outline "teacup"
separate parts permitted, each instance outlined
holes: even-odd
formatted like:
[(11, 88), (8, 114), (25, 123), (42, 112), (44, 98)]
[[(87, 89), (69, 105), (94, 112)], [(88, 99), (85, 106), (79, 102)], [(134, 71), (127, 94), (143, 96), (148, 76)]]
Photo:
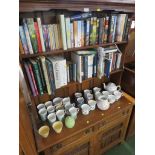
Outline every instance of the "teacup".
[(88, 103), (89, 107), (90, 105), (90, 110), (95, 110), (96, 106), (96, 101), (94, 100), (89, 100)]
[(79, 111), (79, 108), (71, 107), (69, 110), (70, 115), (75, 119), (77, 118), (77, 115)]
[(78, 99), (77, 97), (77, 106), (80, 107), (81, 107), (82, 104), (83, 106), (84, 102), (84, 98), (83, 97), (79, 97)]
[(96, 92), (100, 92), (101, 90), (101, 88), (95, 87), (93, 89), (94, 95)]
[(94, 99), (93, 98), (93, 94), (89, 93), (88, 93), (86, 97), (87, 101), (90, 100)]
[(120, 96), (123, 96), (123, 93), (117, 90), (116, 91), (115, 90), (113, 94), (115, 95), (116, 100), (118, 100), (122, 97)]
[(116, 99), (115, 95), (108, 95), (108, 101), (110, 104), (114, 103)]
[(45, 126), (40, 127), (38, 131), (38, 132), (43, 138), (47, 138), (48, 137), (50, 128), (46, 125), (43, 125)]
[(83, 115), (88, 115), (90, 110), (90, 106), (88, 104), (84, 104), (81, 106), (82, 112)]
[(68, 103), (71, 103), (70, 98), (71, 97), (67, 97), (62, 100), (63, 104), (64, 105)]
[(59, 97), (57, 97), (53, 99), (53, 104), (55, 105), (59, 104), (62, 104), (62, 101), (63, 99)]
[(56, 113), (56, 115), (59, 121), (62, 121), (63, 120), (65, 115), (65, 111), (63, 110), (58, 110)]
[(40, 112), (38, 112), (42, 121), (46, 121), (47, 114), (47, 110), (43, 108), (38, 111)]
[(106, 91), (102, 91), (103, 96), (104, 95), (108, 95), (106, 96), (110, 95), (110, 92)]
[(43, 108), (46, 109), (45, 104), (41, 103), (37, 105), (37, 109), (39, 110)]
[(95, 100), (98, 100), (101, 95), (102, 97), (102, 93), (98, 91), (98, 92), (95, 93)]
[(52, 106), (52, 101), (49, 101), (45, 102), (46, 109), (47, 108), (49, 108), (47, 107)]
[(55, 106), (51, 106), (53, 105), (47, 107), (47, 111), (49, 114), (55, 112)]
[(98, 97), (98, 100), (103, 99), (101, 100), (105, 100), (108, 99), (108, 95), (102, 95)]
[(82, 93), (77, 92), (77, 93), (74, 94), (75, 98), (79, 98), (82, 97)]
[(84, 90), (84, 97), (87, 98), (87, 94), (90, 94), (92, 92), (88, 89)]
[(75, 106), (75, 103), (71, 104), (72, 103), (67, 103), (65, 106), (66, 113), (69, 114), (69, 109)]
[(53, 124), (56, 120), (56, 114), (54, 113), (52, 113), (47, 116), (47, 117), (50, 124)]
[(61, 132), (63, 127), (63, 123), (61, 121), (58, 121), (54, 122), (52, 126), (54, 130), (56, 133), (60, 133)]

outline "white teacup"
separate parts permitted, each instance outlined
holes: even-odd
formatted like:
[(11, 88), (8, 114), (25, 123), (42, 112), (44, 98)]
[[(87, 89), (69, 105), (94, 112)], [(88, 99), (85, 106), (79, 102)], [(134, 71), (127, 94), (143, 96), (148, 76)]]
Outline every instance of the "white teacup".
[(111, 105), (112, 104), (114, 103), (116, 99), (115, 95), (108, 95), (108, 101)]
[(47, 114), (47, 110), (43, 108), (38, 111), (40, 112), (38, 112), (42, 121), (46, 121)]
[(52, 106), (52, 101), (49, 101), (45, 102), (46, 109), (47, 108), (49, 108), (47, 107)]
[(56, 115), (59, 121), (62, 121), (63, 120), (65, 115), (65, 111), (63, 110), (58, 110), (56, 113)]
[(92, 92), (88, 89), (84, 90), (84, 97), (87, 98), (87, 94), (90, 94)]
[(101, 88), (95, 87), (93, 89), (94, 95), (96, 92), (100, 92), (101, 90)]
[(88, 100), (86, 101), (91, 100), (93, 99), (93, 94), (89, 93), (88, 92), (86, 99)]
[(78, 98), (77, 99), (77, 106), (80, 107), (81, 107), (82, 104), (83, 106), (84, 102), (84, 98), (82, 97)]
[(98, 92), (95, 93), (95, 100), (98, 100), (101, 95), (102, 97), (102, 93), (98, 91)]
[(110, 95), (110, 92), (106, 91), (102, 91), (103, 96), (104, 95), (108, 95), (106, 96)]
[(78, 98), (82, 97), (82, 93), (78, 93), (78, 92), (74, 94), (76, 98)]
[(52, 113), (47, 116), (48, 120), (51, 125), (56, 121), (56, 114), (54, 113)]
[(43, 108), (46, 109), (45, 104), (42, 103), (37, 105), (37, 109), (39, 110)]
[(67, 97), (62, 100), (63, 104), (64, 105), (68, 103), (71, 103), (70, 98), (71, 97)]
[(83, 115), (88, 115), (90, 110), (90, 106), (88, 104), (84, 104), (81, 106), (82, 112)]
[(47, 110), (49, 114), (55, 112), (55, 106), (51, 106), (53, 105), (49, 106), (48, 105)]
[(71, 107), (69, 110), (70, 115), (75, 119), (77, 118), (77, 115), (79, 111), (79, 108)]
[(55, 105), (59, 104), (62, 104), (62, 98), (58, 97), (57, 97), (53, 99), (53, 104)]
[(88, 103), (89, 107), (90, 105), (90, 110), (95, 110), (96, 106), (96, 101), (94, 100), (89, 100)]
[(115, 92), (114, 90), (114, 94), (117, 101), (118, 100), (122, 97), (120, 96), (123, 96), (123, 93), (117, 90)]

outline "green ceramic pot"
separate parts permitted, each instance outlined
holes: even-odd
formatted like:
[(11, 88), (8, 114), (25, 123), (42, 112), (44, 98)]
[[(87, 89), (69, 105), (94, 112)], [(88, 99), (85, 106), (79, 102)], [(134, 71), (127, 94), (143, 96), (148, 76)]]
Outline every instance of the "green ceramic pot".
[(68, 115), (65, 119), (65, 126), (68, 128), (73, 128), (75, 124), (75, 121), (73, 117), (69, 116)]

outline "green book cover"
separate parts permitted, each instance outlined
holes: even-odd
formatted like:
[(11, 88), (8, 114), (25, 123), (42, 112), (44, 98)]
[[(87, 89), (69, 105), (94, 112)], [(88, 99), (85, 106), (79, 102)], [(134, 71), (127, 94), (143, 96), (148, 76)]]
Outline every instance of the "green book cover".
[(32, 45), (34, 53), (37, 53), (38, 52), (38, 48), (36, 34), (34, 25), (34, 21), (33, 18), (27, 18), (27, 23), (29, 32)]
[(34, 74), (37, 84), (38, 89), (40, 94), (43, 95), (44, 94), (43, 90), (43, 86), (42, 85), (40, 76), (39, 69), (37, 62), (38, 61), (32, 60), (34, 59), (30, 59), (30, 62), (32, 66)]

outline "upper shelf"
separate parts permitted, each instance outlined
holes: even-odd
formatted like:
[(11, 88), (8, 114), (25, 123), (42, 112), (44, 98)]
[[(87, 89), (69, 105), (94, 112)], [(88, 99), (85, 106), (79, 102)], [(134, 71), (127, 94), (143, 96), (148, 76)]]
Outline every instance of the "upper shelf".
[(97, 9), (106, 10), (112, 10), (130, 12), (135, 12), (135, 1), (133, 0), (84, 0), (74, 0), (70, 1), (66, 0), (62, 0), (58, 2), (54, 0), (33, 0), (20, 0), (19, 7), (19, 11), (21, 12), (25, 12), (42, 11), (47, 11), (51, 9), (64, 9), (78, 11), (84, 11), (84, 8), (89, 8), (89, 11), (96, 11)]
[(107, 43), (98, 45), (94, 45), (81, 47), (71, 48), (66, 50), (60, 49), (55, 50), (46, 52), (39, 53), (33, 54), (20, 54), (20, 58), (22, 59), (35, 57), (43, 55), (45, 56), (50, 55), (62, 54), (62, 53), (75, 51), (88, 49), (92, 48), (96, 48), (100, 46), (101, 47), (102, 47), (118, 44), (123, 44), (127, 43), (127, 41), (123, 41), (121, 42)]

